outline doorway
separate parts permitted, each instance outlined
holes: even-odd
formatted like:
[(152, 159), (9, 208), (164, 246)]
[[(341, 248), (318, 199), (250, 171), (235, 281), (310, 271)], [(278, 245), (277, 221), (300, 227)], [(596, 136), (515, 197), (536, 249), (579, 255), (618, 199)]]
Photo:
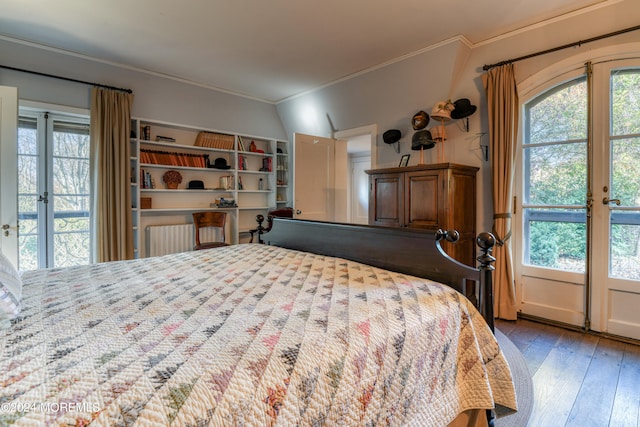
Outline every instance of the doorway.
[(523, 313), (607, 333), (640, 339), (640, 242), (640, 167), (637, 160), (640, 156), (640, 59), (613, 61), (603, 61), (557, 77), (523, 96), (523, 123), (522, 142), (519, 148), (521, 171), (516, 189), (517, 237), (515, 255), (516, 279), (519, 308)]
[(364, 224), (368, 223), (368, 195), (369, 191), (368, 176), (364, 171), (372, 168), (372, 159), (375, 159), (375, 145), (378, 126), (372, 125), (334, 133), (336, 138), (326, 138), (298, 133), (294, 134), (294, 180), (293, 185), (295, 218)]
[(90, 264), (90, 198), (89, 149), (90, 143), (88, 115), (80, 116), (45, 111), (29, 108), (21, 108), (18, 121), (18, 171), (18, 216), (20, 225), (18, 263), (21, 270), (82, 265)]

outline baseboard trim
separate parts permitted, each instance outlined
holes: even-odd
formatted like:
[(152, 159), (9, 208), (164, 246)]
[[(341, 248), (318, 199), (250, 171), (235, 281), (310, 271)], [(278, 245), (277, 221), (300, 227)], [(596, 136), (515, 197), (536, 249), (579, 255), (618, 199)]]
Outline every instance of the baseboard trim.
[(640, 340), (612, 334), (590, 330), (577, 326), (562, 322), (552, 320), (528, 314), (518, 313), (518, 318), (552, 326), (559, 327), (564, 329), (586, 333), (595, 336), (609, 339), (634, 345), (640, 346)]

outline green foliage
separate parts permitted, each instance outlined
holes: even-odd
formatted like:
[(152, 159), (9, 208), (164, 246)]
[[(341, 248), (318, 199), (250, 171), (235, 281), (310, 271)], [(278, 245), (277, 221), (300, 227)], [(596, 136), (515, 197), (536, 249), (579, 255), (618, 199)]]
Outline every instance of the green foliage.
[[(525, 203), (542, 207), (546, 205), (559, 206), (582, 206), (586, 204), (587, 182), (587, 96), (586, 78), (582, 77), (543, 93), (528, 104), (525, 113), (524, 161), (527, 172), (525, 182)], [(624, 207), (640, 207), (640, 136), (640, 81), (640, 72), (635, 69), (613, 71), (611, 78), (611, 137), (594, 141), (595, 147), (611, 143), (610, 197), (620, 199)], [(586, 246), (586, 228), (584, 223), (560, 222), (556, 216), (554, 221), (531, 221), (529, 225), (528, 248), (530, 264), (554, 268), (566, 268), (568, 259), (574, 268), (584, 265)], [(640, 225), (612, 225), (611, 230), (611, 254), (617, 265), (632, 264), (631, 259), (637, 257), (640, 240)], [(595, 162), (602, 161), (596, 157)]]

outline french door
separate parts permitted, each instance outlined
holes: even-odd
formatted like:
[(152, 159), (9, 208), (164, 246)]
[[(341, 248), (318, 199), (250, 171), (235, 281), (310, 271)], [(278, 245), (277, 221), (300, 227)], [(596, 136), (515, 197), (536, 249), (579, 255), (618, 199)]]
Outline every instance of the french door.
[(18, 121), (18, 189), (17, 194), (20, 231), (18, 241), (18, 265), (21, 270), (50, 267), (63, 267), (90, 263), (90, 232), (89, 128), (88, 117), (80, 117), (26, 110), (21, 110)]
[(517, 237), (515, 248), (516, 279), (519, 308), (523, 313), (623, 336), (640, 339), (640, 261), (640, 60), (603, 62), (560, 77), (524, 97), (522, 142), (520, 152), (521, 173), (516, 187)]

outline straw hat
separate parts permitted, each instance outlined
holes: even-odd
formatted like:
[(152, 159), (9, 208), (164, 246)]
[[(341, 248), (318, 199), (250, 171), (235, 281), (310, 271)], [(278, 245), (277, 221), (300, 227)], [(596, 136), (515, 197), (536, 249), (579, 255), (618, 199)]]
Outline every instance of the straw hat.
[(438, 101), (434, 106), (431, 113), (431, 117), (435, 120), (442, 121), (449, 121), (451, 118), (451, 113), (455, 108), (453, 104), (449, 101)]

